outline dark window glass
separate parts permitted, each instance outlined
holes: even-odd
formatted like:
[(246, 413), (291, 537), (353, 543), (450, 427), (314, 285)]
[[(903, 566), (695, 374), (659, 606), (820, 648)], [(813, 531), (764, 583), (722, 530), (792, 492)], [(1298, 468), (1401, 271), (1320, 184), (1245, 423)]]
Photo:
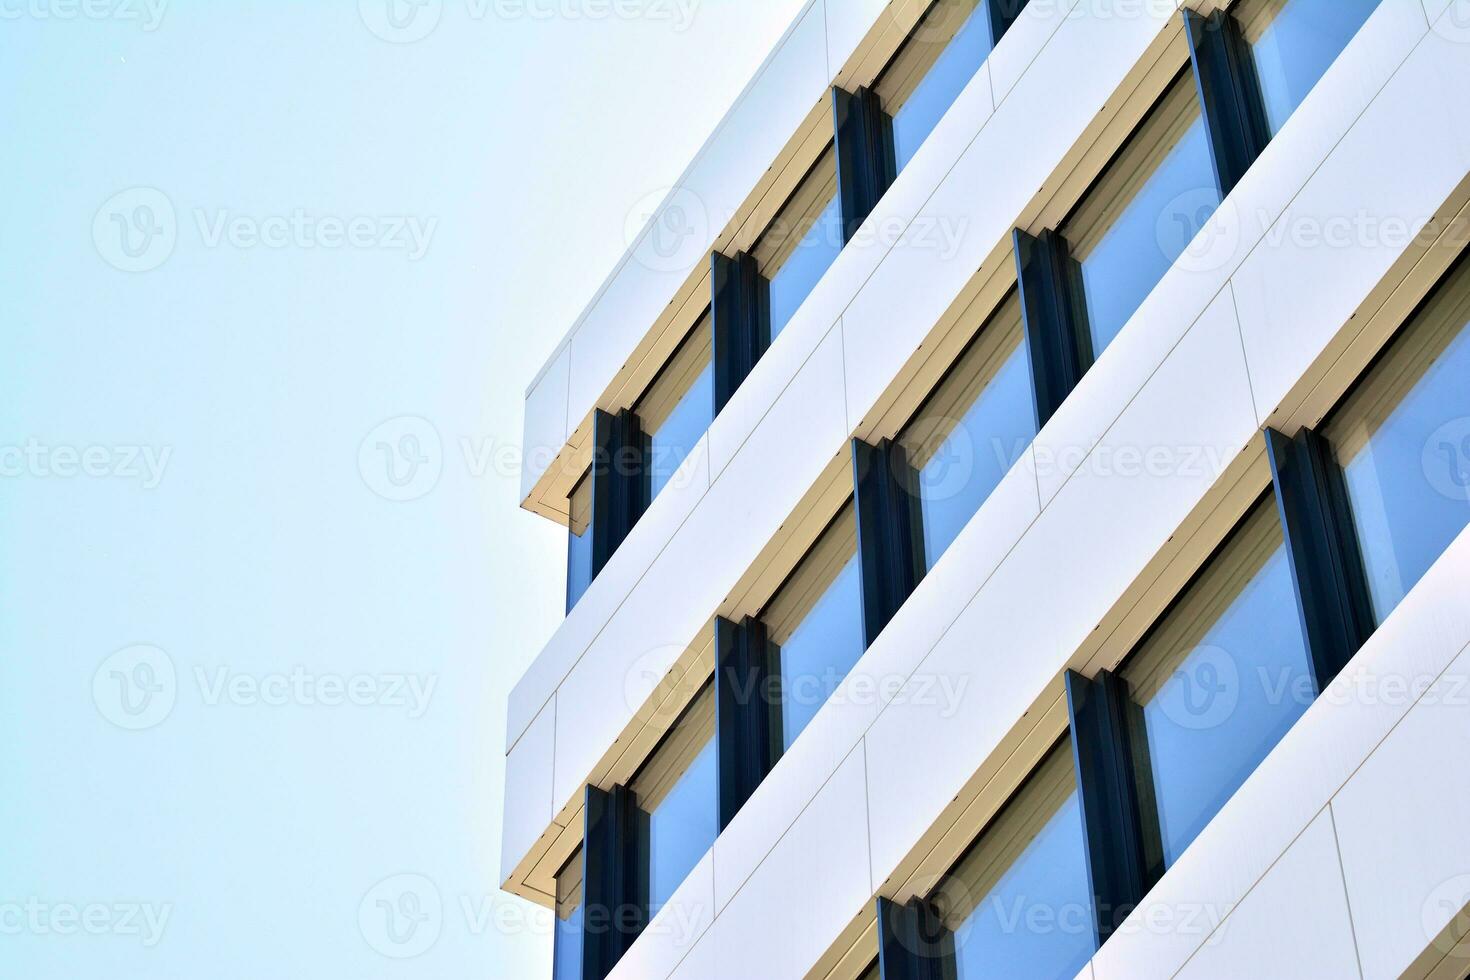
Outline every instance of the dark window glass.
[(1250, 45), (1272, 135), (1277, 133), (1378, 6), (1380, 0), (1250, 0), (1235, 11)]
[(582, 980), (583, 911), (582, 869), (582, 856), (580, 848), (556, 876), (556, 916), (553, 955), (553, 980)]
[(591, 476), (590, 470), (580, 480), (568, 498), (569, 508), (569, 528), (567, 562), (566, 606), (569, 612), (591, 583), (593, 577)]
[(769, 307), (771, 340), (776, 338), (842, 249), (844, 242), (837, 188), (834, 150), (829, 146), (803, 180), (752, 250), (762, 275), (769, 281)]
[(1261, 501), (1128, 661), (1122, 673), (1137, 709), (1133, 718), (1141, 797), (1146, 817), (1157, 813), (1150, 864), (1155, 875), (1171, 866), (1313, 701), (1314, 689), (1282, 532), (1273, 501)]
[(718, 833), (717, 776), (714, 741), (714, 701), (712, 685), (706, 685), (629, 784), (639, 807), (646, 816), (641, 852), (647, 856), (647, 891), (651, 914), (657, 913), (711, 847)]
[(1082, 820), (1069, 740), (1054, 748), (937, 889), (933, 897), (954, 937), (956, 978), (962, 980), (1073, 980), (1095, 952), (1095, 936)]
[(991, 29), (986, 4), (975, 0), (938, 0), (925, 14), (874, 85), (885, 111), (891, 116), (897, 170), (901, 171), (975, 74), (991, 51)]
[(1192, 77), (1184, 74), (1173, 85), (1061, 229), (1079, 267), (1086, 317), (1094, 356), (1099, 357), (1220, 204), (1209, 146)]
[(657, 496), (700, 440), (712, 420), (713, 404), (711, 346), (711, 329), (707, 312), (683, 340), (635, 407), (641, 425), (649, 437), (650, 500)]
[(1037, 433), (1028, 353), (1022, 327), (1019, 299), (1014, 292), (991, 318), (898, 438), (917, 473), (922, 515), (925, 568), (932, 568)]
[(859, 978), (859, 980), (881, 980), (880, 962), (874, 961), (866, 971)]
[(850, 501), (824, 532), (762, 612), (771, 645), (772, 675), (779, 678), (779, 710), (772, 711), (774, 757), (778, 757), (790, 746), (865, 651), (862, 632), (861, 585), (856, 556), (856, 522)]
[(1375, 614), (1381, 623), (1470, 521), (1470, 265), (1463, 261), (1436, 291), (1330, 421), (1325, 431), (1344, 473), (1357, 538), (1367, 570)]

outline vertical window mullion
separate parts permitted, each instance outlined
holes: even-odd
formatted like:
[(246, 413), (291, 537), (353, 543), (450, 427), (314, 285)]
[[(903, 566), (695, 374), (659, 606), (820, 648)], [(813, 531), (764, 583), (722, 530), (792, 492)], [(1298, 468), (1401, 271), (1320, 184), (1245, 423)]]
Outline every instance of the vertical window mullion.
[(586, 789), (584, 809), (583, 878), (583, 947), (582, 980), (603, 980), (637, 938), (646, 919), (646, 901), (642, 893), (639, 870), (639, 830), (641, 819), (633, 792), (619, 785), (606, 792), (590, 784)]
[(768, 284), (760, 273), (757, 259), (742, 251), (732, 258), (717, 252), (712, 255), (711, 282), (711, 321), (714, 374), (714, 395), (713, 414), (717, 415), (747, 377), (770, 344)]
[(992, 46), (999, 43), (1002, 38), (1019, 16), (1029, 0), (984, 0), (988, 5), (988, 10), (992, 41)]
[(1187, 8), (1183, 13), (1190, 50), (1192, 70), (1207, 131), (1220, 197), (1225, 198), (1265, 148), (1270, 138), (1264, 103), (1250, 53), (1237, 20), (1227, 11), (1218, 11), (1207, 18)]
[(886, 438), (875, 446), (856, 438), (852, 444), (859, 567), (861, 580), (865, 647), (871, 644), (916, 587), (924, 569), (920, 507), (916, 490), (917, 478), (901, 445)]
[(767, 653), (767, 630), (760, 620), (748, 617), (738, 624), (718, 616), (715, 625), (716, 678), (715, 683), (720, 828), (726, 827), (770, 770), (773, 763), (771, 742), (770, 663)]
[(1038, 429), (1046, 423), (1080, 381), (1093, 360), (1091, 346), (1079, 319), (1070, 285), (1072, 260), (1065, 240), (1058, 232), (1049, 230), (1036, 237), (1016, 228), (1013, 233), (1013, 249), (1016, 263), (1023, 324), (1029, 349)]
[(597, 575), (632, 529), (648, 505), (647, 440), (636, 413), (625, 409), (615, 415), (597, 409), (594, 416), (592, 479), (593, 536), (592, 575)]
[(878, 94), (863, 86), (854, 92), (833, 88), (834, 123), (838, 185), (844, 244), (849, 241), (895, 179), (895, 160), (890, 119), (883, 109)]
[(1373, 632), (1374, 617), (1361, 555), (1356, 545), (1351, 516), (1330, 447), (1320, 433), (1304, 428), (1292, 439), (1271, 428), (1264, 431), (1275, 496), (1285, 538), (1298, 605), (1319, 693), (1331, 682)]
[(881, 896), (877, 901), (879, 959), (881, 980), (942, 980), (950, 973), (944, 968), (953, 956), (953, 944), (938, 912), (931, 903), (915, 898), (903, 906)]
[(1069, 669), (1065, 679), (1079, 798), (1083, 819), (1097, 940), (1099, 948), (1143, 897), (1149, 887), (1144, 827), (1127, 718), (1128, 696), (1125, 682), (1109, 671), (1101, 671), (1094, 680)]

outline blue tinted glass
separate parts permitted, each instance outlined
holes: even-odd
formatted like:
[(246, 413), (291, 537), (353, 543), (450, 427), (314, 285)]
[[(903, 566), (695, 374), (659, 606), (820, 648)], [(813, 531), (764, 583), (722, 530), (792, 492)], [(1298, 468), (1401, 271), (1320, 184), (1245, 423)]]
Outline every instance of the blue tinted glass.
[(1378, 6), (1380, 0), (1288, 0), (1251, 46), (1264, 100), (1270, 131), (1275, 135)]
[(1173, 863), (1313, 701), (1314, 689), (1289, 567), (1274, 506), (1262, 504), (1131, 661), (1124, 673), (1141, 708), (1165, 868)]
[[(991, 31), (985, 3), (980, 3), (969, 15), (953, 38), (944, 48), (917, 86), (892, 116), (892, 127), (897, 170), (901, 171), (985, 61), (991, 49)], [(926, 43), (925, 29), (942, 29), (944, 18), (936, 15), (942, 10), (940, 6), (920, 23), (910, 44), (918, 46)]]
[(1366, 383), (1347, 408), (1343, 422), (1334, 421), (1329, 434), (1343, 465), (1358, 540), (1368, 573), (1374, 609), (1379, 622), (1388, 615), (1470, 521), (1470, 347), (1466, 294), (1470, 292), (1470, 272), (1462, 272), (1453, 287), (1441, 293), (1444, 306), (1432, 307), (1396, 343), (1391, 355)]
[(769, 305), (772, 341), (777, 337), (842, 249), (843, 239), (838, 199), (834, 196), (823, 208), (819, 216), (786, 259), (769, 279)]
[(862, 629), (860, 573), (854, 555), (847, 559), (831, 583), (784, 642), (773, 649), (781, 682), (781, 737), (779, 747), (783, 752), (789, 748), (865, 651)]
[[(974, 348), (961, 358), (926, 410), (910, 425), (902, 440), (918, 470), (926, 569), (933, 567), (1037, 433), (1028, 351), (1018, 323), (993, 322), (984, 329), (999, 332), (1004, 336), (978, 338)], [(933, 451), (925, 443), (941, 437), (942, 441)]]
[[(1191, 91), (1189, 110), (1193, 122), (1127, 202), (1118, 202), (1116, 216), (1085, 256), (1079, 258), (1094, 355), (1099, 357), (1220, 204), (1206, 133)], [(1122, 157), (1118, 166), (1128, 167), (1136, 161)]]
[(566, 609), (570, 611), (593, 580), (591, 506), (591, 475), (584, 476), (569, 498), (569, 509), (570, 513), (567, 558)]
[(708, 428), (713, 410), (712, 365), (706, 362), (704, 368), (661, 426), (650, 435), (651, 462), (650, 470), (651, 486), (650, 499), (657, 496), (690, 453)]
[[(1045, 812), (1029, 815), (1028, 826), (1004, 829), (1022, 835), (1021, 849), (1002, 872), (979, 872), (974, 878), (960, 881), (975, 909), (955, 930), (956, 980), (1073, 980), (1095, 952), (1095, 937), (1082, 820), (1070, 766), (1055, 766), (1053, 775), (1038, 774), (1037, 779), (1058, 779), (1066, 781), (1048, 789)], [(1013, 819), (1012, 809), (1034, 806), (1029, 789), (1008, 805), (1001, 820)], [(1005, 854), (976, 856), (1004, 860)]]
[(713, 738), (709, 738), (693, 761), (650, 814), (648, 819), (649, 889), (650, 908), (654, 913), (667, 902), (712, 845), (718, 834), (716, 753)]
[(566, 911), (559, 911), (555, 922), (553, 980), (582, 980), (583, 905), (579, 902), (574, 908)]

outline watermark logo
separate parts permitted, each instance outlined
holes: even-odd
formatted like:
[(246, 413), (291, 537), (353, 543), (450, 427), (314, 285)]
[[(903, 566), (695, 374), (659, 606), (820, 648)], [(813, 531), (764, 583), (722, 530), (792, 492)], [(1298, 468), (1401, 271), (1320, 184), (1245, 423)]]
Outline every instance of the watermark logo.
[(367, 944), (381, 955), (395, 959), (407, 959), (419, 956), (428, 951), (438, 940), (443, 926), (443, 908), (441, 895), (433, 882), (425, 876), (417, 874), (400, 874), (385, 879), (370, 889), (361, 901), (358, 912), (359, 929)]
[(24, 19), (67, 22), (75, 20), (137, 22), (145, 33), (156, 31), (163, 20), (168, 0), (0, 0), (0, 21), (18, 21)]
[(418, 42), (429, 36), (437, 27), (443, 14), (443, 0), (358, 0), (359, 14), (364, 24), (372, 34), (389, 43), (406, 44)]
[(688, 699), (670, 697), (682, 687), (688, 687), (687, 693), (692, 694), (697, 688), (693, 681), (681, 674), (669, 673), (686, 649), (683, 645), (669, 644), (652, 648), (640, 656), (624, 675), (624, 703), (629, 709), (637, 711), (650, 702), (655, 706), (655, 715), (649, 723), (667, 725), (674, 721)]
[(1452, 0), (1448, 8), (1432, 25), (1432, 30), (1437, 34), (1455, 43), (1470, 43), (1470, 0)]
[(155, 646), (139, 644), (117, 651), (104, 660), (93, 676), (92, 691), (94, 704), (104, 718), (121, 728), (135, 731), (151, 728), (163, 722), (171, 713), (177, 698), (177, 674), (172, 660), (165, 651)]
[[(1470, 929), (1470, 874), (1462, 874), (1444, 881), (1431, 892), (1421, 907), (1421, 921), (1425, 937), (1430, 940), (1441, 953), (1448, 955), (1457, 945), (1456, 937), (1465, 935)], [(1458, 928), (1446, 929), (1452, 922)]]
[(1190, 730), (1203, 730), (1217, 727), (1231, 717), (1239, 702), (1241, 687), (1239, 671), (1234, 658), (1222, 648), (1205, 645), (1197, 648), (1164, 685), (1157, 696), (1162, 714), (1179, 727)]
[(702, 198), (683, 186), (655, 190), (641, 197), (627, 213), (624, 230), (625, 242), (630, 247), (635, 247), (635, 259), (651, 271), (672, 272), (688, 268), (702, 259), (711, 238), (709, 215)]
[(110, 265), (123, 272), (138, 273), (151, 271), (163, 265), (173, 253), (178, 240), (178, 220), (172, 201), (161, 190), (149, 187), (135, 187), (120, 192), (109, 199), (101, 206), (94, 217), (92, 232), (94, 244), (100, 256)]
[(384, 422), (368, 433), (359, 447), (358, 460), (359, 472), (365, 484), (380, 497), (395, 502), (405, 502), (422, 498), (434, 489), (442, 475), (443, 451), (439, 433), (431, 422), (419, 416), (401, 416)]
[(74, 903), (70, 902), (49, 902), (33, 897), (24, 901), (0, 902), (0, 935), (71, 936), (82, 934), (93, 936), (115, 936), (139, 939), (144, 948), (154, 948), (161, 940), (174, 907), (171, 903), (103, 902)]
[(172, 446), (161, 447), (130, 445), (48, 445), (30, 437), (24, 444), (0, 445), (0, 478), (69, 479), (78, 477), (138, 480), (144, 490), (152, 490), (160, 485), (172, 453)]
[(1188, 272), (1208, 272), (1222, 268), (1235, 256), (1240, 243), (1240, 224), (1234, 218), (1233, 205), (1220, 206), (1219, 193), (1214, 187), (1202, 187), (1187, 191), (1173, 198), (1161, 211), (1156, 221), (1156, 240), (1162, 254)]
[(1430, 485), (1436, 492), (1449, 499), (1459, 501), (1470, 501), (1470, 417), (1462, 417), (1447, 422), (1432, 433), (1423, 447), (1421, 460), (1423, 471)]

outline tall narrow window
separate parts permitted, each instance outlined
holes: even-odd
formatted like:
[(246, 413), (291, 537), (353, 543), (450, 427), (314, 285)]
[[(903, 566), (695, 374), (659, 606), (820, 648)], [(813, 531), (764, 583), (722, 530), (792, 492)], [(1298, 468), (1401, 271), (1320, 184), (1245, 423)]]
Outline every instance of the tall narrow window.
[(771, 711), (773, 728), (773, 759), (779, 758), (791, 745), (864, 652), (860, 575), (856, 555), (856, 524), (851, 502), (844, 507), (760, 614), (766, 624), (771, 648), (771, 676), (778, 679), (779, 709)]
[(769, 299), (770, 337), (773, 342), (837, 256), (844, 244), (842, 220), (838, 198), (834, 150), (829, 147), (804, 177), (794, 193), (751, 250), (758, 263), (761, 275), (768, 281)]
[(1470, 349), (1470, 262), (1462, 261), (1409, 323), (1342, 406), (1333, 414), (1324, 430), (1344, 474), (1355, 530), (1366, 568), (1375, 615), (1381, 623), (1470, 521)]
[(955, 979), (1005, 978), (1009, 980), (1073, 980), (1096, 951), (1085, 840), (1069, 740), (1054, 748), (941, 884), (933, 897), (946, 926), (954, 933)]
[(1135, 706), (1133, 742), (1151, 880), (1158, 877), (1187, 847), (1303, 713), (1315, 694), (1281, 527), (1272, 500), (1261, 501), (1125, 664), (1122, 672)]
[(583, 917), (583, 879), (582, 854), (580, 848), (556, 875), (556, 915), (553, 954), (553, 980), (581, 980), (583, 968), (582, 957)]
[(897, 171), (901, 171), (984, 62), (992, 49), (989, 4), (980, 0), (936, 0), (873, 85), (885, 111), (891, 118)]
[(1280, 129), (1379, 5), (1380, 0), (1244, 0), (1234, 11), (1250, 46), (1272, 136)]
[(922, 517), (925, 567), (931, 569), (1035, 436), (1037, 428), (1028, 353), (1022, 327), (1019, 297), (1014, 292), (991, 318), (898, 437), (917, 473)]
[(657, 496), (692, 451), (711, 423), (713, 410), (710, 316), (706, 312), (683, 340), (635, 407), (644, 431), (648, 434), (650, 456), (647, 467), (650, 481), (649, 501)]
[(568, 499), (569, 507), (569, 522), (566, 600), (566, 607), (569, 612), (590, 584), (594, 576), (593, 563), (593, 534), (592, 479), (590, 470), (581, 477)]
[(1061, 229), (1080, 270), (1080, 284), (1093, 357), (1099, 357), (1220, 204), (1211, 154), (1193, 80), (1186, 75), (1176, 80)]
[(640, 810), (646, 815), (646, 824), (641, 833), (640, 853), (646, 856), (647, 892), (650, 915), (656, 915), (713, 844), (718, 834), (717, 768), (714, 741), (714, 701), (712, 684), (704, 687), (629, 784)]

